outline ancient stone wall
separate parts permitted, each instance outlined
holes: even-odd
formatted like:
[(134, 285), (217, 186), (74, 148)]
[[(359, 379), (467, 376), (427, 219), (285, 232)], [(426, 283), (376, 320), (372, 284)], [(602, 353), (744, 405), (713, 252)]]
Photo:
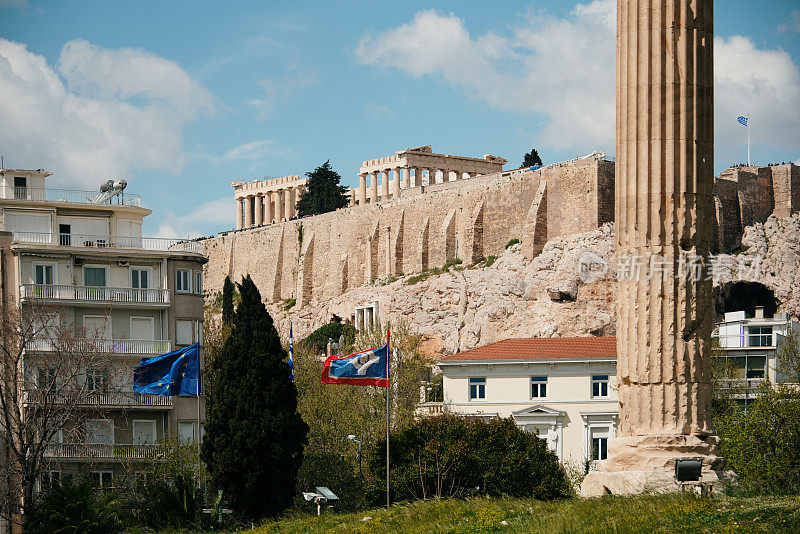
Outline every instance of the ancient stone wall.
[(350, 289), (368, 284), (378, 279), (418, 272), (443, 265), (457, 258), (470, 265), (485, 256), (501, 254), (509, 240), (535, 236), (536, 246), (531, 248), (531, 254), (538, 252), (547, 240), (558, 236), (591, 231), (610, 219), (613, 208), (613, 163), (591, 158), (546, 167), (536, 171), (507, 172), (473, 177), (467, 180), (429, 185), (409, 190), (410, 194), (388, 202), (350, 207), (327, 214), (230, 233), (203, 241), (203, 247), (210, 260), (205, 269), (205, 287), (211, 291), (220, 290), (226, 274), (235, 279), (250, 274), (266, 299), (273, 302), (295, 297), (300, 308), (314, 301), (335, 297)]

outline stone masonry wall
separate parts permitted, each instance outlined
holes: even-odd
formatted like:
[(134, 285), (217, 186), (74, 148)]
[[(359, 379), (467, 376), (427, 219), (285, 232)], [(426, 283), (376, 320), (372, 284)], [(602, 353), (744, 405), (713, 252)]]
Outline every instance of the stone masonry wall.
[(237, 280), (249, 273), (269, 303), (296, 297), (298, 307), (337, 296), (353, 288), (363, 286), (377, 279), (418, 272), (443, 265), (457, 257), (469, 265), (484, 256), (501, 254), (509, 240), (538, 232), (538, 246), (530, 250), (537, 253), (549, 238), (594, 230), (613, 217), (613, 163), (589, 159), (550, 166), (534, 171), (496, 173), (459, 181), (404, 190), (405, 195), (397, 200), (352, 207), (321, 215), (227, 234), (203, 241), (203, 250), (210, 260), (205, 267), (205, 287), (212, 292), (220, 290), (226, 274)]

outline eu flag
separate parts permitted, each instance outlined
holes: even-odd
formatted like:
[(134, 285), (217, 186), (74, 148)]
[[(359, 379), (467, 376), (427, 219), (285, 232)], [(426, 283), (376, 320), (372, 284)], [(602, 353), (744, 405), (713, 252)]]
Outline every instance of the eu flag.
[(133, 388), (135, 393), (163, 396), (186, 395), (197, 396), (199, 379), (199, 343), (172, 352), (151, 358), (143, 358), (139, 366), (134, 369), (134, 384)]
[(340, 358), (334, 355), (325, 360), (321, 381), (324, 383), (335, 384), (370, 385), (389, 388), (388, 365), (389, 350), (388, 343), (382, 347), (365, 351)]

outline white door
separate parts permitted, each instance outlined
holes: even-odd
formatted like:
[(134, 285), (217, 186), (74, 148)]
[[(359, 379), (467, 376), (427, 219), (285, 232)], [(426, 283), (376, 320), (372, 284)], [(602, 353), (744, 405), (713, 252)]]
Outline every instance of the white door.
[(156, 424), (154, 420), (133, 420), (133, 444), (150, 445), (155, 444), (156, 430)]
[(113, 421), (102, 419), (89, 419), (86, 421), (87, 435), (87, 443), (94, 444), (114, 444), (113, 427)]
[(154, 319), (151, 317), (130, 317), (130, 339), (135, 340), (154, 340)]

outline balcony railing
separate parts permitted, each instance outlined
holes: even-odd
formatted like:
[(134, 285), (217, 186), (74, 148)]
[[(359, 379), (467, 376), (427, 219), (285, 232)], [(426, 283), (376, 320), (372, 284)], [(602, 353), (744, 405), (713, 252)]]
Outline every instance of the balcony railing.
[(756, 348), (769, 349), (777, 347), (777, 339), (780, 333), (775, 332), (773, 333), (734, 334), (729, 335), (721, 334), (712, 334), (712, 340), (717, 339), (721, 349), (744, 348)]
[[(170, 340), (162, 340), (103, 339), (95, 339), (86, 342), (87, 347), (93, 350), (108, 352), (115, 354), (152, 354), (157, 355), (166, 353), (172, 350)], [(34, 352), (53, 352), (55, 349), (55, 341), (51, 339), (30, 339), (26, 345), (26, 350)], [(77, 342), (78, 347), (70, 347), (70, 349), (81, 348)]]
[(113, 459), (118, 460), (141, 459), (151, 459), (157, 457), (159, 452), (159, 445), (133, 444), (78, 444), (58, 443), (47, 445), (45, 452), (45, 458), (78, 459)]
[(27, 399), (28, 403), (42, 403), (47, 395), (47, 401), (54, 405), (63, 405), (97, 407), (122, 407), (126, 408), (141, 407), (172, 407), (173, 405), (171, 397), (151, 395), (146, 395), (130, 392), (63, 392), (48, 394), (42, 391), (27, 391)]
[(433, 417), (445, 414), (445, 406), (443, 402), (426, 402), (418, 404), (415, 413), (418, 417)]
[(105, 303), (156, 304), (170, 304), (170, 289), (147, 289), (57, 285), (23, 284), (20, 289), (21, 297), (25, 299), (81, 301)]
[(13, 243), (26, 243), (48, 245), (78, 247), (98, 249), (119, 249), (119, 248), (148, 250), (153, 251), (165, 251), (201, 253), (201, 246), (199, 242), (189, 240), (166, 238), (127, 236), (94, 235), (86, 234), (13, 231)]
[(1, 186), (0, 191), (0, 198), (5, 199), (25, 200), (41, 202), (56, 202), (101, 205), (121, 205), (141, 207), (141, 199), (139, 195), (123, 193), (110, 198), (100, 192), (92, 191), (23, 187)]

